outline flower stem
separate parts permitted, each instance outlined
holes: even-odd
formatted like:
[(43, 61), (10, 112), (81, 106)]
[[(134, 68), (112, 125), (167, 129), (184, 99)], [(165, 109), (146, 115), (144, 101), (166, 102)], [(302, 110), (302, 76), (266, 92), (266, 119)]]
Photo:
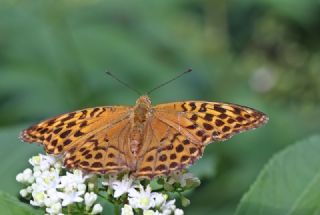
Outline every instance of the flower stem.
[(71, 206), (69, 204), (67, 207), (67, 211), (68, 215), (71, 215)]
[(120, 205), (118, 203), (114, 203), (114, 215), (120, 215)]

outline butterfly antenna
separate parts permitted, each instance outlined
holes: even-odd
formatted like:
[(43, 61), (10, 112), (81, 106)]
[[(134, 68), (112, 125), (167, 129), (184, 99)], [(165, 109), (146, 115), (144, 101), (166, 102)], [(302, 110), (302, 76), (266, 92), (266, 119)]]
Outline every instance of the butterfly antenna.
[(189, 68), (189, 69), (181, 73), (175, 77), (155, 87), (147, 92), (147, 93), (149, 96), (151, 92), (155, 91), (155, 90), (160, 88), (168, 84), (184, 75), (192, 71), (192, 68)]
[(126, 87), (137, 93), (139, 96), (142, 95), (141, 92), (136, 89), (132, 87), (128, 84), (125, 82), (121, 80), (112, 73), (110, 71), (106, 71), (105, 73), (110, 76), (117, 81)]

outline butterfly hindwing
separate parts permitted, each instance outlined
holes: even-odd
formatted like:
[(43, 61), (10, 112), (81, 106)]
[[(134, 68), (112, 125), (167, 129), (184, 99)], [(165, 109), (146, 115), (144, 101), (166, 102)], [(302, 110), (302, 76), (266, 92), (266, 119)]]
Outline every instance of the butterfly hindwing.
[(127, 118), (116, 123), (110, 124), (102, 130), (95, 132), (89, 136), (84, 139), (77, 140), (75, 143), (76, 146), (68, 151), (65, 156), (64, 165), (68, 168), (77, 169), (81, 169), (89, 172), (110, 173), (117, 173), (125, 171), (129, 171), (128, 162), (128, 156), (129, 152), (128, 143), (128, 137), (130, 129), (130, 122), (128, 118)]
[(178, 126), (171, 126), (164, 122), (160, 120), (156, 116), (151, 119), (146, 132), (149, 137), (148, 140), (144, 146), (141, 151), (141, 155), (137, 165), (136, 176), (140, 177), (144, 177), (151, 178), (155, 176), (167, 175), (175, 171), (180, 170), (185, 168), (201, 157), (203, 150), (203, 145), (198, 141), (196, 139), (190, 138), (185, 134), (180, 132)]

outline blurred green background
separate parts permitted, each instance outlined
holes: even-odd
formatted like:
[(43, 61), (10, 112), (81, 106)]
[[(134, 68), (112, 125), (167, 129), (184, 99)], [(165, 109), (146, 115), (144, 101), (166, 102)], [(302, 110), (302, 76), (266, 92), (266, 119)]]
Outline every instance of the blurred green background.
[(20, 130), (36, 122), (61, 113), (92, 106), (122, 104), (133, 105), (138, 96), (103, 73), (108, 68), (123, 80), (142, 91), (146, 91), (192, 66), (193, 72), (154, 92), (151, 97), (154, 104), (189, 99), (232, 102), (256, 108), (268, 114), (271, 119), (267, 125), (252, 132), (243, 133), (221, 144), (212, 144), (208, 146), (202, 159), (193, 167), (193, 171), (201, 177), (202, 185), (189, 195), (192, 204), (186, 208), (186, 214), (204, 214), (227, 215), (233, 213), (241, 197), (248, 189), (265, 163), (274, 153), (298, 140), (309, 136), (319, 131), (320, 103), (320, 39), (320, 2), (316, 0), (263, 0), (259, 1), (249, 0), (214, 1), (210, 0), (191, 1), (175, 0), (148, 1), (84, 0), (39, 0), (29, 1), (1, 0), (0, 5), (0, 170), (2, 176), (0, 180), (0, 190), (16, 196), (20, 188), (14, 177), (17, 173), (28, 167), (28, 157), (43, 151), (41, 147), (19, 142), (18, 135)]

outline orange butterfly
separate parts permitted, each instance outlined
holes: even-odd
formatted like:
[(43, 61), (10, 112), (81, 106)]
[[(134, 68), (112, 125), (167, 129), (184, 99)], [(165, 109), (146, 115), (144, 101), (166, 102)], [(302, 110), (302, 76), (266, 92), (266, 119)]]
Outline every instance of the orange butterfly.
[(42, 122), (22, 131), (20, 138), (26, 142), (37, 142), (43, 144), (47, 153), (56, 155), (63, 154), (64, 158), (64, 165), (68, 168), (78, 168), (89, 172), (105, 174), (127, 172), (139, 178), (152, 178), (156, 176), (167, 175), (174, 171), (183, 169), (192, 164), (202, 156), (205, 146), (211, 142), (226, 140), (236, 133), (256, 128), (266, 123), (268, 119), (265, 114), (251, 108), (233, 104), (215, 102), (195, 101), (176, 102), (151, 106), (151, 102), (148, 96), (144, 95), (136, 101), (136, 105), (131, 107), (123, 106), (109, 106), (89, 108), (61, 115)]

